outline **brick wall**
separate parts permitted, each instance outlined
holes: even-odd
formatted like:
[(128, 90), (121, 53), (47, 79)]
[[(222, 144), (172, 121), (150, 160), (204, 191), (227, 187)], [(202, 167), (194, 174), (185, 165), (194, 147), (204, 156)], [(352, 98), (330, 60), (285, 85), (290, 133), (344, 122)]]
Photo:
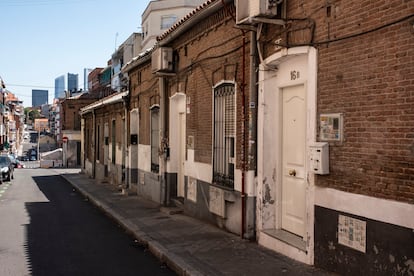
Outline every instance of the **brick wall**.
[[(238, 108), (237, 117), (238, 126), (237, 139), (237, 155), (240, 159), (242, 151), (241, 140), (241, 110), (242, 94), (240, 89), (242, 81), (242, 54), (243, 38), (241, 30), (234, 28), (235, 23), (228, 11), (223, 9), (212, 16), (195, 25), (181, 37), (174, 41), (172, 46), (179, 60), (178, 72), (177, 77), (170, 79), (171, 91), (176, 91), (179, 83), (186, 94), (189, 101), (190, 112), (186, 117), (187, 121), (186, 125), (187, 130), (185, 135), (194, 137), (195, 162), (212, 163), (212, 141), (213, 130), (212, 126), (213, 102), (213, 87), (223, 81), (235, 81), (237, 100), (236, 104)], [(248, 35), (246, 32), (246, 76), (248, 76), (249, 52)], [(248, 87), (248, 77), (245, 83)], [(235, 7), (231, 7), (233, 14)], [(236, 165), (240, 168), (240, 161)]]
[(342, 113), (344, 117), (344, 138), (342, 142), (330, 143), (330, 175), (317, 177), (317, 185), (384, 198), (414, 203), (414, 46), (413, 17), (407, 18), (414, 13), (414, 1), (369, 1), (342, 1), (329, 4), (319, 1), (288, 1), (288, 18), (306, 18), (306, 20), (290, 21), (286, 29), (271, 26), (261, 39), (266, 43), (266, 54), (269, 55), (275, 51), (273, 41), (278, 38), (282, 38), (282, 43), (290, 46), (303, 45), (311, 45), (318, 48), (319, 63), (318, 82), (318, 115), (322, 113)]
[(131, 88), (131, 101), (130, 108), (139, 108), (139, 144), (150, 145), (150, 108), (154, 105), (159, 104), (159, 85), (158, 78), (152, 73), (151, 66), (151, 60), (148, 61), (139, 66), (138, 66), (131, 70), (130, 74)]
[(62, 126), (64, 126), (64, 130), (80, 130), (80, 117), (79, 112), (80, 108), (84, 107), (90, 104), (96, 100), (97, 99), (66, 99), (61, 103), (62, 109)]

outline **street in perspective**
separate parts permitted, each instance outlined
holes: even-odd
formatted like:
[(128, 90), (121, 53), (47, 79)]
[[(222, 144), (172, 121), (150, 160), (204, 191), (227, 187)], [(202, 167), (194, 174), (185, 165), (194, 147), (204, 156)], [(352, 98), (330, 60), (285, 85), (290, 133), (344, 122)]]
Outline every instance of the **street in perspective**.
[(23, 275), (159, 275), (176, 275), (170, 269), (156, 258), (130, 235), (91, 204), (55, 171), (43, 169), (22, 169), (16, 170), (14, 180), (0, 184), (0, 275), (18, 276)]
[(414, 0), (350, 0), (346, 1), (294, 0), (145, 0), (58, 0), (2, 0), (2, 47), (0, 53), (0, 275), (227, 275), (345, 275), (414, 276)]

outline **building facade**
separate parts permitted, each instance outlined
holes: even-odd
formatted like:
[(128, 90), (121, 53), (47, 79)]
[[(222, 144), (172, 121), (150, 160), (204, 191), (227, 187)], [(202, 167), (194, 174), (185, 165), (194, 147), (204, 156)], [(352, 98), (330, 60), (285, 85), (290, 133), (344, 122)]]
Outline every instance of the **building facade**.
[(55, 91), (54, 98), (57, 99), (61, 98), (65, 96), (65, 76), (64, 75), (57, 77), (55, 80)]
[(177, 22), (157, 38), (157, 45), (150, 51), (142, 53), (124, 66), (123, 71), (129, 75), (129, 90), (117, 93), (82, 108), (83, 169), (87, 174), (164, 205), (180, 205), (186, 213), (209, 222), (293, 259), (341, 274), (400, 275), (413, 273), (414, 247), (414, 161), (413, 157), (414, 63), (414, 1), (357, 1), (321, 3), (317, 1), (277, 1), (266, 5), (250, 6), (244, 1), (228, 1), (210, 0)]
[(128, 76), (120, 71), (125, 64), (125, 63), (131, 60), (141, 52), (142, 37), (141, 33), (134, 33), (128, 37), (127, 40), (122, 43), (111, 57), (111, 66), (112, 70), (111, 79), (111, 87), (113, 90), (118, 92), (128, 90)]
[(88, 91), (89, 87), (88, 86), (88, 77), (90, 73), (91, 73), (93, 69), (88, 68), (84, 68), (83, 73), (83, 91)]
[(68, 73), (67, 76), (67, 91), (71, 93), (72, 92), (77, 92), (78, 90), (78, 85), (79, 87), (78, 80), (78, 74)]
[(32, 107), (39, 107), (45, 104), (48, 104), (48, 90), (43, 90), (33, 89), (32, 92)]
[(404, 73), (407, 68), (414, 68), (413, 2), (389, 1), (351, 1), (318, 6), (318, 0), (301, 5), (299, 1), (283, 1), (280, 7), (286, 18), (285, 24), (250, 14), (249, 22), (256, 22), (260, 63), (258, 87), (259, 95), (258, 107), (257, 234), (259, 243), (292, 258), (342, 274), (404, 274), (411, 270), (414, 249), (413, 222), (414, 202), (412, 169), (414, 162), (412, 151), (413, 119), (411, 115), (413, 106), (412, 82), (414, 75)]
[(163, 0), (159, 1), (150, 1), (147, 7), (142, 15), (142, 49), (144, 50), (152, 48), (156, 42), (157, 36), (161, 34), (165, 31), (169, 29), (174, 23), (188, 14), (195, 8), (200, 5), (205, 1), (203, 0), (190, 1), (188, 0)]

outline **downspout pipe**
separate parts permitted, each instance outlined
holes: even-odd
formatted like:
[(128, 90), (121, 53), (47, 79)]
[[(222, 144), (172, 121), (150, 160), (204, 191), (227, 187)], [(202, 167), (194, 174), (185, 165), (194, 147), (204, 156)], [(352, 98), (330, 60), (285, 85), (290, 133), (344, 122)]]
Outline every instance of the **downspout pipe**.
[(166, 81), (164, 76), (159, 76), (159, 82), (160, 104), (160, 151), (162, 152), (160, 155), (160, 181), (161, 189), (164, 193), (162, 201), (165, 206), (170, 206), (170, 190), (169, 183), (166, 178), (167, 174), (167, 161), (166, 150), (168, 146), (167, 143), (166, 130), (168, 117), (167, 116), (167, 92), (165, 83)]
[[(242, 91), (242, 109), (243, 107), (242, 118), (243, 123), (242, 130), (242, 144), (243, 152), (241, 184), (241, 237), (247, 239), (255, 239), (256, 219), (256, 202), (254, 176), (256, 175), (257, 163), (257, 101), (258, 97), (257, 82), (257, 58), (257, 47), (256, 30), (250, 30), (250, 47), (249, 70), (249, 82), (248, 107), (246, 103), (246, 31), (242, 29), (243, 41), (242, 78), (241, 93)], [(248, 177), (248, 171), (254, 171), (255, 175)]]
[(127, 190), (130, 188), (129, 183), (129, 175), (127, 172), (129, 171), (130, 165), (128, 162), (128, 156), (129, 158), (128, 149), (128, 133), (129, 135), (128, 126), (128, 117), (129, 97), (129, 92), (127, 95), (122, 98), (123, 99), (124, 115), (124, 131), (123, 152), (123, 162), (122, 171), (125, 189)]
[(246, 95), (245, 91), (246, 87), (246, 44), (246, 32), (241, 29), (243, 37), (242, 41), (243, 45), (242, 50), (242, 82), (241, 86), (242, 98), (242, 145), (243, 151), (241, 179), (241, 234), (241, 238), (245, 238), (246, 226), (246, 195), (245, 191), (246, 181), (247, 158), (246, 143), (246, 121), (247, 116), (246, 109)]
[(254, 171), (254, 175), (249, 178), (252, 181), (249, 181), (248, 194), (246, 199), (247, 203), (246, 209), (246, 221), (247, 221), (245, 237), (249, 239), (255, 239), (256, 233), (255, 234), (256, 224), (256, 196), (254, 179), (257, 174), (257, 112), (258, 90), (257, 85), (258, 73), (256, 69), (257, 67), (257, 47), (256, 32), (251, 30), (250, 35), (250, 40), (249, 85), (249, 92), (248, 123), (248, 138), (247, 142), (248, 154), (247, 166), (246, 171)]
[(95, 179), (96, 165), (96, 155), (97, 157), (96, 151), (100, 149), (97, 149), (96, 146), (97, 142), (96, 125), (96, 113), (94, 108), (92, 112), (93, 120), (93, 138), (94, 142), (92, 144), (93, 149), (92, 152), (93, 156), (92, 157), (92, 178)]

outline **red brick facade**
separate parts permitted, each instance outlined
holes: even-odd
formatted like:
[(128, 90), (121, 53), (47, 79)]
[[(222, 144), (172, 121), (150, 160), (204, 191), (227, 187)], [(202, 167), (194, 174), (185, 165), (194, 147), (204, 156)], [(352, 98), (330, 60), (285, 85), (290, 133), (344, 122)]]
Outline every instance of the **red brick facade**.
[(315, 46), (318, 50), (318, 114), (329, 113), (342, 113), (344, 117), (343, 141), (331, 143), (330, 166), (330, 176), (319, 176), (315, 184), (351, 192), (412, 203), (414, 202), (414, 112), (414, 71), (414, 46), (413, 21), (414, 3), (410, 1), (351, 1), (329, 4), (318, 1), (288, 1), (288, 18), (297, 18), (289, 21), (285, 28), (270, 26), (261, 38), (266, 44), (266, 55), (274, 53), (274, 41), (288, 47), (307, 45)]

